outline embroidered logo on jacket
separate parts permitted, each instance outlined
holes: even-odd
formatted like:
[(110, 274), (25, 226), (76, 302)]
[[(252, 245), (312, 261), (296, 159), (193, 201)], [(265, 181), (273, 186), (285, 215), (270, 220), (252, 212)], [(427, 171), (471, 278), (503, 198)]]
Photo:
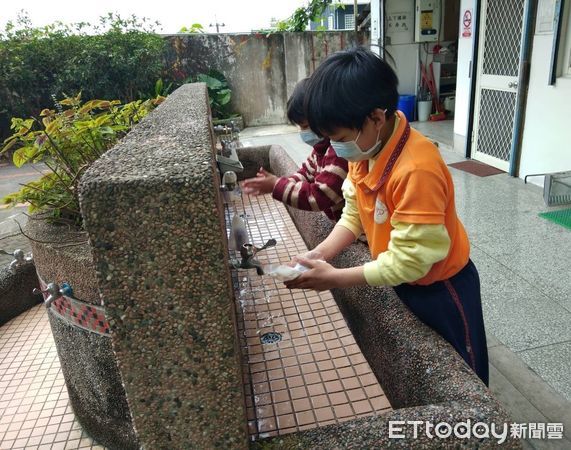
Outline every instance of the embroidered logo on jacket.
[(374, 219), (374, 220), (376, 224), (380, 224), (385, 223), (388, 217), (388, 210), (386, 206), (384, 204), (378, 197), (375, 204)]

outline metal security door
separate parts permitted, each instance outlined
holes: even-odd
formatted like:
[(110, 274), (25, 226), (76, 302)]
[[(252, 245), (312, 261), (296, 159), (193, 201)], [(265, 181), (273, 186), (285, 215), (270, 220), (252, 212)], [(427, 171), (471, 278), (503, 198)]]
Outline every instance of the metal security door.
[(514, 129), (519, 78), (521, 69), (521, 52), (524, 22), (525, 0), (482, 0), (479, 48), (481, 56), (478, 60), (478, 65), (471, 153), (473, 158), (508, 172), (510, 161), (510, 155), (514, 138)]

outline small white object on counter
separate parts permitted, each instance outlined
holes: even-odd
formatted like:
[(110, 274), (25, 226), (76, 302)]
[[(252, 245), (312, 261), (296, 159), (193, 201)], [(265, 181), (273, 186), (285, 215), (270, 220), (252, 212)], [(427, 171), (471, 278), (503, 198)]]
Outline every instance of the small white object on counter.
[(264, 271), (267, 274), (281, 281), (290, 281), (295, 279), (303, 273), (311, 269), (298, 263), (293, 267), (285, 265), (277, 265), (271, 264), (266, 267)]
[(301, 275), (301, 271), (299, 271), (292, 267), (285, 265), (276, 265), (270, 264), (265, 268), (264, 272), (269, 275), (281, 281), (290, 281), (295, 279)]

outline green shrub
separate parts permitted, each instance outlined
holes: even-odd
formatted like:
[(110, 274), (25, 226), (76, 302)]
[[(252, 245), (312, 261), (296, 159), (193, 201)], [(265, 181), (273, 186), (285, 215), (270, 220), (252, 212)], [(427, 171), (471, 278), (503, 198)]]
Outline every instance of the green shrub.
[(115, 98), (127, 103), (153, 95), (156, 81), (163, 77), (163, 58), (167, 42), (153, 31), (153, 25), (145, 19), (138, 19), (135, 15), (125, 20), (117, 15), (107, 14), (95, 28), (85, 22), (71, 26), (58, 23), (41, 28), (33, 27), (26, 16), (20, 15), (16, 24), (9, 22), (4, 32), (0, 34), (0, 139), (7, 135), (11, 117), (37, 115), (42, 107), (54, 104), (53, 98), (60, 98), (72, 93), (83, 92), (84, 98)]
[[(231, 90), (225, 77), (222, 73), (214, 69), (210, 69), (206, 74), (199, 74), (195, 77), (194, 81), (206, 83), (209, 97), (209, 101), (213, 118), (220, 119), (232, 118), (236, 114), (231, 114), (229, 109), (231, 98)], [(192, 82), (193, 80), (189, 78), (188, 82)]]
[(78, 196), (78, 186), (81, 176), (90, 165), (112, 146), (157, 105), (163, 101), (164, 97), (159, 97), (145, 101), (139, 100), (122, 105), (120, 101), (93, 100), (81, 104), (81, 94), (75, 97), (63, 99), (56, 104), (58, 110), (46, 109), (42, 110), (38, 119), (34, 117), (27, 119), (13, 118), (11, 126), (14, 134), (6, 139), (1, 153), (14, 149), (13, 162), (18, 168), (27, 163), (44, 162), (51, 171), (38, 180), (27, 184), (19, 191), (8, 195), (2, 199), (4, 204), (30, 203), (29, 212), (47, 211), (52, 222), (64, 222), (78, 226), (82, 225)]
[[(281, 32), (285, 31), (290, 32), (304, 32), (310, 22), (318, 20), (323, 14), (327, 7), (331, 5), (332, 0), (310, 0), (307, 6), (298, 7), (288, 19), (278, 21), (276, 26), (277, 30)], [(340, 3), (336, 3), (333, 7), (345, 7)]]

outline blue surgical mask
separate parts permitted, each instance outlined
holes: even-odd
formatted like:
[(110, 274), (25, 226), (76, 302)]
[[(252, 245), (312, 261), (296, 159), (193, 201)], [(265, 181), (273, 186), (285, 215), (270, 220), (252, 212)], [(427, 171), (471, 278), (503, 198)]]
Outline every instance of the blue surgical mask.
[(335, 141), (331, 140), (330, 143), (338, 157), (343, 158), (351, 162), (356, 162), (368, 159), (376, 155), (378, 152), (382, 144), (382, 140), (379, 139), (380, 133), (379, 129), (376, 142), (371, 148), (365, 151), (360, 148), (357, 143), (361, 133), (360, 130), (355, 140), (343, 142), (344, 141)]
[(300, 132), (300, 136), (303, 141), (307, 144), (311, 146), (315, 145), (323, 139), (321, 138), (315, 134), (312, 130), (308, 129), (306, 130), (301, 130)]

